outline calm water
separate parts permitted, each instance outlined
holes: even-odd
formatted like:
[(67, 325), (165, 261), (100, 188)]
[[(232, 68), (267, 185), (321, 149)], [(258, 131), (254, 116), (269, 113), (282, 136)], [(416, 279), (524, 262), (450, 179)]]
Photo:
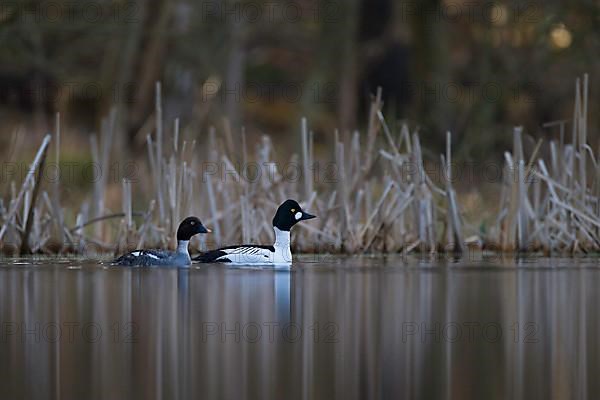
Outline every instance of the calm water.
[(130, 269), (67, 261), (23, 263), (7, 260), (0, 263), (0, 398), (5, 399), (420, 399), (573, 399), (600, 398), (600, 345), (600, 260), (586, 259), (471, 262), (446, 260), (309, 257), (289, 270), (247, 269), (207, 266), (189, 269)]

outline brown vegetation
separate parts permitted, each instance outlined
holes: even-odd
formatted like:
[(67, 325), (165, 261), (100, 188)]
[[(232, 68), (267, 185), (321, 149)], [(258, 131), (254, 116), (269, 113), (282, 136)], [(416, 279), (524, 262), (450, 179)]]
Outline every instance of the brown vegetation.
[[(95, 180), (92, 192), (77, 211), (65, 210), (61, 204), (60, 182), (46, 186), (41, 175), (53, 141), (55, 162), (60, 160), (60, 126), (58, 122), (54, 134), (45, 137), (19, 190), (14, 181), (6, 207), (0, 207), (0, 242), (5, 252), (36, 253), (88, 252), (113, 253), (135, 247), (172, 246), (177, 223), (187, 215), (197, 215), (214, 230), (208, 246), (244, 242), (269, 242), (274, 239), (270, 221), (278, 203), (287, 198), (297, 199), (320, 218), (295, 229), (294, 246), (297, 251), (356, 253), (368, 252), (461, 251), (467, 246), (485, 246), (506, 251), (590, 251), (600, 249), (600, 166), (593, 151), (587, 143), (588, 75), (581, 82), (577, 79), (571, 143), (565, 143), (565, 122), (557, 123), (561, 133), (559, 141), (551, 141), (544, 149), (540, 140), (530, 155), (524, 155), (522, 128), (515, 128), (513, 153), (506, 152), (499, 212), (496, 224), (484, 233), (464, 222), (452, 175), (452, 136), (448, 131), (446, 153), (441, 156), (442, 184), (434, 182), (426, 171), (419, 134), (403, 124), (398, 132), (391, 131), (382, 113), (381, 91), (373, 98), (366, 135), (355, 132), (346, 138), (336, 133), (331, 162), (325, 167), (314, 159), (313, 135), (305, 118), (301, 122), (301, 151), (288, 160), (302, 173), (291, 176), (276, 163), (271, 139), (265, 135), (253, 151), (248, 149), (244, 130), (238, 138), (227, 128), (219, 136), (214, 129), (210, 131), (206, 153), (196, 149), (196, 143), (180, 139), (179, 121), (175, 120), (169, 138), (163, 125), (160, 88), (157, 83), (154, 135), (147, 135), (148, 175), (138, 184), (123, 180), (121, 211), (106, 207), (107, 188), (106, 174)], [(115, 117), (113, 112), (105, 122), (99, 138), (92, 137), (90, 144), (93, 160), (104, 171), (108, 170), (114, 141)], [(133, 201), (132, 192), (145, 189), (149, 202), (142, 210)], [(226, 166), (227, 176), (216, 176), (213, 166)], [(248, 177), (248, 165), (261, 169), (253, 180)], [(547, 146), (549, 167), (542, 156)], [(68, 220), (75, 220), (74, 226), (66, 226)], [(208, 243), (196, 243), (197, 247), (204, 248)]]

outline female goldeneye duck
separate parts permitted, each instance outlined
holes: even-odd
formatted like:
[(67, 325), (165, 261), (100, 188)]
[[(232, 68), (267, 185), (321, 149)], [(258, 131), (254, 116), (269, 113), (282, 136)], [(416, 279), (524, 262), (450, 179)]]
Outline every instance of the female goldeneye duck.
[(188, 250), (188, 245), (191, 238), (195, 235), (201, 233), (209, 233), (211, 231), (204, 227), (200, 220), (195, 217), (188, 217), (181, 222), (178, 228), (177, 235), (178, 246), (176, 251), (154, 250), (137, 250), (123, 255), (113, 262), (112, 264), (128, 266), (167, 266), (182, 267), (191, 265), (191, 259)]
[(275, 234), (275, 242), (272, 246), (256, 245), (243, 245), (229, 246), (203, 253), (193, 259), (205, 263), (221, 262), (248, 265), (257, 264), (282, 264), (289, 265), (292, 261), (292, 256), (290, 246), (290, 229), (297, 223), (304, 220), (308, 220), (317, 217), (302, 210), (299, 204), (293, 200), (287, 200), (280, 205), (272, 221)]

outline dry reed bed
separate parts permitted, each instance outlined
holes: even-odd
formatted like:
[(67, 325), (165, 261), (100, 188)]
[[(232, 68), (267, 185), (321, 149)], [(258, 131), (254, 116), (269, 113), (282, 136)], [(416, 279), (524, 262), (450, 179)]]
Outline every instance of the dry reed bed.
[[(154, 132), (146, 138), (149, 175), (139, 182), (122, 181), (122, 209), (113, 211), (105, 205), (108, 181), (106, 174), (95, 181), (92, 194), (72, 216), (62, 207), (60, 182), (45, 184), (41, 178), (46, 159), (51, 157), (60, 162), (60, 127), (58, 117), (55, 132), (45, 137), (20, 188), (13, 182), (7, 205), (0, 203), (0, 244), (6, 253), (115, 253), (136, 247), (174, 247), (174, 230), (186, 215), (197, 215), (214, 230), (209, 239), (202, 237), (192, 243), (199, 249), (240, 242), (270, 243), (273, 239), (271, 220), (277, 205), (286, 198), (295, 198), (320, 218), (295, 228), (293, 244), (296, 251), (355, 253), (370, 252), (461, 251), (470, 245), (481, 245), (504, 250), (587, 251), (600, 249), (600, 166), (587, 142), (588, 75), (577, 81), (571, 144), (564, 143), (564, 123), (560, 123), (561, 141), (549, 143), (549, 166), (539, 157), (541, 141), (527, 159), (524, 154), (521, 128), (515, 128), (513, 153), (506, 152), (500, 211), (496, 226), (483, 238), (463, 222), (452, 178), (451, 134), (447, 132), (447, 149), (439, 158), (444, 172), (443, 187), (436, 185), (425, 171), (419, 135), (403, 125), (398, 133), (390, 130), (382, 113), (381, 90), (372, 101), (366, 135), (353, 133), (346, 138), (336, 132), (329, 179), (324, 179), (323, 165), (314, 160), (313, 135), (305, 118), (301, 122), (300, 136), (301, 152), (290, 157), (290, 163), (302, 171), (291, 179), (276, 162), (270, 138), (265, 135), (253, 150), (248, 148), (244, 130), (237, 137), (226, 124), (220, 136), (211, 128), (204, 151), (197, 150), (195, 142), (181, 140), (179, 121), (175, 119), (172, 129), (165, 129), (162, 113), (161, 87), (157, 83)], [(112, 112), (103, 123), (99, 137), (92, 136), (90, 142), (93, 161), (105, 172), (109, 167), (115, 132), (116, 113)], [(148, 205), (133, 204), (134, 191), (143, 191), (149, 198)], [(246, 169), (250, 165), (260, 170), (249, 180)], [(215, 174), (214, 166), (227, 169), (227, 175)], [(75, 219), (75, 226), (67, 226), (66, 221)], [(52, 141), (55, 154), (49, 155)]]
[(523, 150), (523, 136), (521, 128), (515, 128), (514, 135), (513, 153), (505, 152), (504, 183), (501, 196), (501, 208), (495, 233), (495, 242), (502, 250), (533, 251), (587, 252), (600, 250), (600, 167), (595, 153), (587, 142), (588, 86), (588, 74), (576, 81), (573, 117), (571, 121), (571, 143), (565, 143), (566, 120), (545, 125), (560, 129), (559, 141), (551, 140), (546, 149), (549, 154), (549, 161), (537, 157), (543, 142), (539, 141), (532, 155), (526, 159)]

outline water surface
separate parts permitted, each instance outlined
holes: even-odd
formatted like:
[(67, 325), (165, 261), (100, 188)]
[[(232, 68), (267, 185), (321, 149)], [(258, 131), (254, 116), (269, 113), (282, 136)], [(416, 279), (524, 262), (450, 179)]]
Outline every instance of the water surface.
[(595, 399), (600, 392), (600, 352), (597, 341), (600, 336), (600, 262), (596, 259), (498, 259), (473, 261), (423, 258), (305, 256), (290, 269), (231, 268), (211, 265), (186, 269), (109, 267), (96, 263), (67, 260), (0, 260), (0, 386), (3, 399), (397, 399)]

